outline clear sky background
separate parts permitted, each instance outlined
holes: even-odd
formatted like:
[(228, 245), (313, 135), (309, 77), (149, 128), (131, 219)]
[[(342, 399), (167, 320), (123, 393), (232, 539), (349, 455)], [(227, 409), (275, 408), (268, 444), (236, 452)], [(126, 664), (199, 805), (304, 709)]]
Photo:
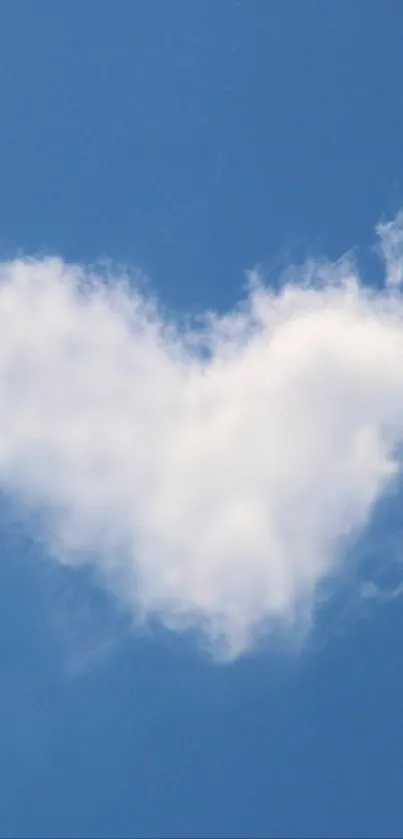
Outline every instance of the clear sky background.
[[(229, 309), (240, 299), (245, 271), (259, 262), (269, 273), (295, 259), (318, 254), (334, 259), (354, 246), (371, 282), (377, 282), (372, 249), (374, 227), (381, 217), (392, 218), (403, 204), (403, 6), (399, 0), (218, 0), (214, 3), (197, 0), (35, 0), (4, 0), (0, 5), (0, 246), (3, 259), (22, 253), (53, 253), (84, 264), (105, 257), (139, 267), (148, 275), (163, 304), (179, 313)], [(0, 835), (17, 837), (174, 836), (401, 836), (403, 832), (402, 603), (398, 597), (358, 617), (342, 607), (299, 657), (269, 647), (224, 666), (213, 662), (191, 641), (166, 632), (128, 634), (109, 601), (80, 570), (60, 568), (47, 559), (5, 494), (1, 504), (0, 635)], [(399, 503), (391, 525), (397, 527)]]

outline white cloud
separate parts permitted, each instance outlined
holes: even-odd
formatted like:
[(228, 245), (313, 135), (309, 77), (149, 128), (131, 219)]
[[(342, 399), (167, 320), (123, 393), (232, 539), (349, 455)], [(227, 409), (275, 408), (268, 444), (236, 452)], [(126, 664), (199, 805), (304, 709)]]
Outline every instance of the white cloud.
[(363, 530), (375, 503), (399, 467), (397, 451), (403, 440), (403, 304), (396, 286), (401, 280), (403, 215), (394, 224), (379, 226), (390, 289), (372, 293), (361, 285), (354, 266), (345, 261), (333, 266), (322, 262), (306, 266), (278, 294), (266, 289), (254, 277), (245, 303), (224, 317), (207, 315), (203, 326), (182, 331), (167, 320), (147, 297), (113, 281), (104, 282), (80, 268), (55, 259), (17, 260), (0, 265), (0, 486), (43, 514), (49, 549), (61, 562), (94, 562), (106, 582), (140, 617), (157, 616), (167, 627), (198, 627), (213, 649), (234, 656), (252, 645), (261, 631), (287, 627), (302, 633), (309, 628), (318, 591), (342, 567), (344, 539)]
[(378, 223), (377, 232), (380, 238), (381, 250), (385, 261), (386, 271), (386, 284), (391, 287), (396, 287), (401, 286), (403, 279), (403, 211), (400, 211), (395, 219), (391, 221)]

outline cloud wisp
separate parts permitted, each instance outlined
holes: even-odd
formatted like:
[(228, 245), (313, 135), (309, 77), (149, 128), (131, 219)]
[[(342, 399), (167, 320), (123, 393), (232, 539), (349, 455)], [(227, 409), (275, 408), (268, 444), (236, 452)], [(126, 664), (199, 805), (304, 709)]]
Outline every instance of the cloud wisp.
[(356, 267), (346, 259), (335, 265), (322, 262), (305, 265), (275, 293), (252, 276), (245, 301), (226, 316), (206, 315), (200, 325), (183, 329), (170, 322), (147, 295), (127, 284), (54, 259), (21, 259), (0, 264), (0, 487), (31, 510), (39, 511), (49, 552), (64, 563), (93, 563), (107, 587), (115, 591), (138, 619), (156, 618), (171, 629), (196, 628), (214, 653), (235, 656), (250, 648), (261, 635), (282, 628), (304, 634), (311, 624), (319, 590), (344, 567), (346, 542), (365, 528), (375, 504), (400, 469), (399, 453), (403, 438), (403, 301), (399, 289), (403, 274), (403, 215), (378, 227), (386, 265), (385, 288), (376, 291), (361, 284)]

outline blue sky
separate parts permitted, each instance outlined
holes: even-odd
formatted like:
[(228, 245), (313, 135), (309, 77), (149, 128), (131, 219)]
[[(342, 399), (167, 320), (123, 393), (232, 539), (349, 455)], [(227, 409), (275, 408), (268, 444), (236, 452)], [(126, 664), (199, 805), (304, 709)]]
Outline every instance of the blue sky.
[[(246, 341), (207, 329), (219, 366), (211, 365), (211, 390), (202, 391), (193, 355), (183, 365), (194, 385), (185, 419), (169, 425), (182, 402), (182, 344), (163, 332), (170, 316), (233, 312), (244, 295), (245, 272), (257, 265), (267, 285), (278, 283), (285, 267), (309, 259), (329, 284), (333, 262), (353, 247), (365, 283), (379, 288), (384, 280), (373, 231), (380, 220), (391, 221), (403, 206), (402, 7), (398, 0), (332, 3), (267, 0), (70, 2), (4, 0), (0, 9), (0, 88), (3, 116), (0, 138), (0, 266), (2, 331), (0, 385), (5, 419), (0, 421), (1, 562), (0, 836), (177, 836), (402, 836), (403, 758), (399, 492), (377, 507), (390, 458), (384, 427), (397, 447), (402, 446), (399, 366), (402, 314), (392, 288), (401, 261), (402, 221), (380, 231), (394, 310), (386, 315), (387, 289), (368, 306), (361, 290), (346, 321), (344, 288), (307, 297), (298, 289), (307, 269), (300, 268), (286, 313), (262, 293), (234, 326), (247, 330)], [(162, 313), (134, 315), (129, 291), (120, 302), (91, 291), (88, 308), (81, 306), (69, 264), (90, 266), (105, 258), (112, 260), (110, 287), (127, 265), (132, 293), (140, 270), (161, 302)], [(298, 378), (280, 381), (279, 420), (258, 412), (258, 399), (291, 361)], [(357, 469), (338, 483), (342, 457), (333, 443), (341, 427), (357, 445), (346, 460)], [(258, 539), (260, 501), (273, 521), (269, 554), (281, 560), (270, 565)], [(209, 531), (197, 516), (200, 508), (208, 524), (217, 503), (229, 528)], [(221, 420), (224, 434), (200, 421), (198, 402)], [(260, 465), (271, 454), (272, 481), (253, 484)], [(277, 337), (275, 361), (260, 350), (271, 328)], [(358, 532), (358, 539), (333, 556), (333, 542)], [(143, 336), (134, 338), (123, 326), (126, 308)], [(336, 363), (323, 369), (316, 363), (325, 345)], [(326, 398), (340, 422), (330, 436)], [(141, 458), (148, 432), (157, 456)], [(306, 350), (308, 377), (299, 378), (298, 360)], [(312, 318), (307, 332), (296, 331), (301, 312)], [(215, 633), (223, 635), (229, 660), (223, 661)], [(137, 480), (121, 465), (133, 455)], [(245, 409), (256, 399), (256, 428)], [(101, 451), (91, 444), (99, 425)], [(341, 280), (357, 269), (344, 263)], [(256, 344), (247, 340), (259, 320)], [(139, 611), (151, 616), (151, 623), (138, 622)], [(72, 340), (72, 356), (59, 336)], [(160, 496), (148, 487), (159, 479)], [(164, 334), (158, 344), (152, 322)]]

